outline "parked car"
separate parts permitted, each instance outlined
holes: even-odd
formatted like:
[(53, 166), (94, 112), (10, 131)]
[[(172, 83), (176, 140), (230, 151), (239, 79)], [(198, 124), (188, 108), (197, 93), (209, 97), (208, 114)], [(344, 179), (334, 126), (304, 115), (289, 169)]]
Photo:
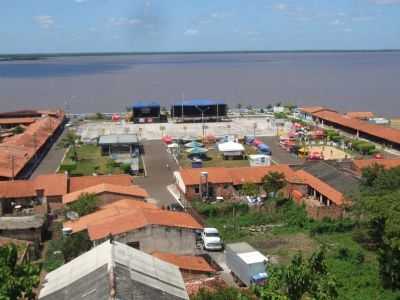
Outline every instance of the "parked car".
[(208, 250), (223, 250), (224, 247), (223, 242), (219, 234), (219, 231), (215, 228), (204, 228), (202, 232), (201, 237), (203, 245), (203, 249)]
[(184, 209), (179, 203), (173, 203), (167, 206), (167, 210), (173, 211), (177, 211), (181, 212), (185, 210)]

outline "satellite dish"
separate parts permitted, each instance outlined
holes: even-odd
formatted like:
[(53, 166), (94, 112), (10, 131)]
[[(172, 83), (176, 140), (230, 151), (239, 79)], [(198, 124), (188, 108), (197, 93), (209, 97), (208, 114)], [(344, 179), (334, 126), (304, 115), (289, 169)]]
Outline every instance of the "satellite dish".
[(79, 214), (73, 211), (69, 211), (66, 213), (66, 217), (70, 220), (75, 220), (79, 219)]

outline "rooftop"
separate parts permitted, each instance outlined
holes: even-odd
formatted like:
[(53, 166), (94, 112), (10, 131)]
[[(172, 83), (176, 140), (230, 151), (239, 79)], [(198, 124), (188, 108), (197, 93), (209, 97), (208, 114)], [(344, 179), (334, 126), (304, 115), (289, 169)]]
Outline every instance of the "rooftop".
[(394, 168), (400, 166), (400, 159), (364, 159), (362, 160), (355, 160), (354, 159), (353, 164), (359, 172), (360, 171), (366, 167), (370, 167), (376, 164), (382, 166), (386, 169)]
[(236, 253), (243, 253), (254, 252), (255, 250), (252, 246), (245, 242), (237, 242), (239, 243), (234, 243), (228, 244), (227, 243), (226, 248)]
[(359, 132), (363, 133), (395, 143), (400, 144), (400, 130), (373, 124), (346, 116), (333, 111), (325, 110), (313, 113), (314, 116), (319, 118), (354, 130), (358, 130)]
[(296, 171), (296, 175), (303, 180), (306, 184), (314, 189), (334, 203), (338, 206), (342, 205), (344, 201), (344, 197), (342, 193), (338, 191), (334, 188), (328, 184), (324, 182), (318, 178), (307, 172), (303, 170)]
[(151, 225), (156, 225), (169, 227), (193, 229), (202, 229), (202, 226), (189, 214), (181, 212), (170, 211), (159, 209), (130, 209), (129, 212), (119, 215), (109, 217), (105, 219), (98, 219), (98, 222), (89, 225), (88, 230), (89, 236), (91, 240), (97, 240), (105, 238), (109, 235), (116, 235), (135, 230)]
[(122, 174), (118, 175), (106, 175), (88, 176), (70, 177), (69, 181), (69, 192), (73, 192), (87, 188), (91, 186), (97, 185), (103, 183), (113, 184), (123, 186), (128, 186), (132, 185), (133, 179), (132, 177), (126, 174)]
[(86, 228), (92, 224), (100, 223), (108, 218), (113, 217), (124, 214), (129, 212), (133, 209), (141, 209), (145, 208), (150, 209), (158, 209), (155, 205), (141, 201), (139, 201), (128, 199), (124, 199), (116, 201), (110, 204), (105, 205), (99, 208), (96, 212), (83, 216), (76, 220), (64, 222), (63, 227), (66, 228), (71, 228), (73, 233), (88, 229)]
[(137, 135), (133, 134), (114, 134), (112, 135), (103, 135), (99, 137), (98, 145), (120, 144), (138, 144), (139, 141)]
[(201, 106), (220, 105), (225, 105), (225, 102), (221, 100), (209, 99), (193, 99), (189, 100), (179, 101), (173, 104), (176, 106)]
[[(136, 299), (140, 300), (149, 299), (167, 300), (189, 299), (185, 287), (183, 280), (178, 268), (157, 258), (121, 243), (107, 241), (46, 275), (44, 285), (39, 295), (39, 299), (46, 300), (70, 300), (87, 299), (91, 300), (100, 299), (110, 299), (113, 292), (116, 299)], [(111, 277), (116, 281), (110, 280)]]
[(235, 185), (239, 185), (245, 183), (261, 183), (264, 176), (269, 173), (274, 172), (279, 172), (283, 173), (288, 181), (296, 181), (295, 172), (287, 165), (280, 164), (282, 165), (277, 165), (253, 167), (242, 167), (228, 168), (220, 167), (181, 169), (180, 173), (183, 181), (187, 186), (194, 185), (198, 185), (200, 182), (200, 177), (202, 172), (208, 172), (208, 181), (215, 184), (222, 183), (231, 183)]
[(153, 252), (152, 255), (162, 260), (177, 266), (180, 270), (191, 271), (211, 273), (216, 272), (203, 257), (199, 256), (177, 255), (172, 253), (160, 252)]
[(33, 216), (29, 216), (7, 217), (3, 217), (5, 216), (0, 217), (0, 230), (21, 230), (35, 228), (40, 228), (44, 223), (44, 217), (39, 215), (31, 215)]
[(346, 115), (347, 117), (359, 119), (369, 119), (374, 117), (374, 113), (372, 112), (368, 112), (369, 111), (365, 112), (347, 112)]
[(104, 193), (109, 193), (135, 197), (142, 198), (147, 198), (148, 194), (145, 190), (138, 186), (134, 185), (127, 186), (110, 184), (108, 183), (103, 183), (93, 186), (80, 190), (67, 194), (63, 196), (63, 204), (67, 204), (77, 200), (81, 195), (86, 194), (96, 194), (96, 195)]

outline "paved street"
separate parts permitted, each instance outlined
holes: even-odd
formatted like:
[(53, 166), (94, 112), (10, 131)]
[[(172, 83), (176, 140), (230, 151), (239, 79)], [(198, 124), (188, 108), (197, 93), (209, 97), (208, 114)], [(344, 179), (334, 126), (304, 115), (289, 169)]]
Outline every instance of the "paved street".
[(167, 205), (173, 203), (177, 203), (175, 199), (167, 189), (167, 186), (174, 183), (173, 171), (179, 170), (177, 164), (167, 152), (164, 144), (159, 140), (155, 140), (151, 141), (143, 141), (145, 153), (143, 157), (147, 173), (147, 177), (138, 177), (133, 181), (147, 190), (150, 195), (150, 197), (156, 199), (159, 205)]
[(31, 176), (31, 178), (35, 178), (36, 176), (44, 174), (55, 173), (59, 165), (60, 164), (65, 152), (65, 148), (58, 147), (58, 145), (67, 132), (68, 130), (69, 129), (64, 129), (63, 133), (59, 136), (57, 140), (52, 146), (37, 168), (36, 169)]
[(267, 137), (263, 136), (265, 137), (258, 137), (261, 141), (267, 144), (270, 148), (272, 152), (272, 159), (274, 163), (281, 164), (298, 164), (302, 161), (293, 154), (286, 151), (280, 147), (279, 142), (279, 138), (275, 136), (271, 137)]

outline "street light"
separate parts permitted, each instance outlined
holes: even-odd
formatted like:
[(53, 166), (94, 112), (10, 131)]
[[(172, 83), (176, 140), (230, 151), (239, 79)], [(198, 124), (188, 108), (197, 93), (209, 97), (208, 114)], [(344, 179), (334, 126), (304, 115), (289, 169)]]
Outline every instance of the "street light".
[(197, 106), (194, 107), (199, 110), (201, 113), (202, 124), (203, 130), (202, 135), (203, 133), (203, 140), (204, 138), (204, 112), (205, 112), (211, 108), (209, 107), (205, 108), (207, 109), (202, 109)]

